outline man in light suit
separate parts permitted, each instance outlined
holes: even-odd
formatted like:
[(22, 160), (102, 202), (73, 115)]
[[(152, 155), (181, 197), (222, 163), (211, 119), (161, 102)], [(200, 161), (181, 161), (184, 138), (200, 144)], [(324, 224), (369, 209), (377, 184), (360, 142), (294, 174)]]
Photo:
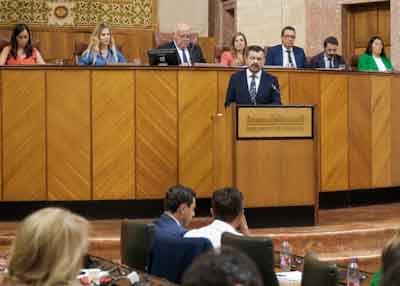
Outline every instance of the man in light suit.
[(338, 54), (337, 53), (338, 45), (339, 45), (338, 41), (336, 37), (330, 36), (324, 40), (324, 51), (318, 54), (311, 59), (310, 63), (310, 67), (315, 68), (319, 68), (336, 69), (343, 66), (345, 69), (345, 62), (343, 58), (343, 57)]
[(187, 24), (181, 23), (182, 24), (177, 24), (176, 29), (174, 35), (174, 41), (170, 42), (159, 47), (161, 49), (177, 49), (178, 53), (178, 63), (181, 65), (189, 66), (195, 63), (204, 63), (206, 62), (204, 58), (200, 47), (197, 45), (190, 42), (191, 31), (191, 27)]
[(225, 107), (229, 106), (233, 101), (237, 104), (250, 104), (254, 105), (259, 104), (274, 104), (281, 105), (281, 97), (277, 78), (262, 70), (265, 60), (265, 56), (264, 49), (259, 46), (249, 46), (246, 51), (246, 62), (248, 67), (246, 69), (239, 71), (232, 75), (229, 83), (225, 103)]
[(281, 38), (282, 44), (281, 44), (268, 48), (266, 59), (266, 65), (275, 66), (281, 66), (291, 68), (306, 68), (306, 58), (304, 50), (301, 48), (294, 46), (296, 36), (296, 32), (295, 28), (291, 26), (287, 26), (282, 29), (281, 34)]
[(184, 186), (179, 185), (170, 188), (167, 192), (164, 201), (164, 213), (154, 222), (155, 228), (155, 234), (159, 233), (165, 235), (171, 235), (177, 237), (182, 237), (187, 232), (186, 228), (194, 216), (196, 204), (196, 199), (195, 194), (192, 189)]

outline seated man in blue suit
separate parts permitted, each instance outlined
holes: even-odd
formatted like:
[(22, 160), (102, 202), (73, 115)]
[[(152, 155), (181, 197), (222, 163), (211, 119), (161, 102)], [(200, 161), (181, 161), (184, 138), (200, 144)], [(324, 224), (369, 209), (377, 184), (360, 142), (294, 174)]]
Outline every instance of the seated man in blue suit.
[(155, 232), (178, 237), (182, 237), (187, 232), (186, 227), (190, 222), (195, 214), (196, 200), (195, 194), (191, 188), (186, 187), (178, 185), (170, 188), (167, 192), (164, 202), (164, 213), (154, 222), (155, 226)]
[(279, 66), (291, 68), (306, 68), (306, 57), (303, 49), (298, 47), (294, 46), (296, 36), (296, 32), (295, 28), (291, 26), (287, 26), (282, 29), (281, 34), (281, 38), (282, 44), (281, 44), (268, 48), (266, 59), (266, 65), (275, 66)]
[(246, 52), (246, 57), (247, 69), (242, 70), (237, 72), (231, 76), (227, 92), (225, 103), (225, 108), (233, 102), (237, 104), (274, 104), (281, 105), (281, 97), (277, 78), (262, 70), (265, 59), (264, 49), (259, 46), (249, 46)]
[(190, 39), (191, 33), (191, 29), (189, 25), (182, 23), (181, 24), (177, 24), (175, 33), (174, 34), (174, 40), (159, 47), (161, 49), (177, 49), (178, 53), (178, 64), (185, 66), (189, 66), (195, 63), (204, 63), (206, 62), (202, 53), (201, 49), (198, 45), (191, 43)]
[(311, 59), (310, 63), (310, 67), (315, 68), (325, 68), (330, 69), (345, 68), (345, 62), (342, 56), (336, 53), (339, 45), (338, 41), (336, 37), (330, 36), (324, 40), (324, 51), (316, 55)]

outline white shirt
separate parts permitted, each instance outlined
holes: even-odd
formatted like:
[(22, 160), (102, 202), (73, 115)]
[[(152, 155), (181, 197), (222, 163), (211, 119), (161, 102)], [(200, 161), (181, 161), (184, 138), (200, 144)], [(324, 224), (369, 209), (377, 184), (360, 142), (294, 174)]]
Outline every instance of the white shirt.
[(283, 61), (283, 67), (288, 67), (289, 65), (289, 59), (288, 55), (287, 50), (290, 50), (291, 52), (291, 57), (294, 69), (295, 68), (297, 67), (295, 58), (293, 50), (293, 48), (288, 49), (282, 45)]
[(214, 248), (220, 248), (221, 246), (221, 241), (222, 235), (225, 231), (226, 232), (238, 235), (242, 235), (242, 234), (236, 231), (230, 224), (220, 220), (214, 220), (212, 223), (207, 226), (198, 229), (194, 229), (189, 231), (185, 233), (184, 237), (200, 237), (209, 239), (212, 244)]
[(174, 44), (178, 52), (178, 54), (180, 58), (180, 62), (183, 63), (184, 63), (183, 57), (183, 53), (185, 53), (188, 61), (189, 65), (191, 65), (191, 60), (189, 51), (186, 47), (186, 49), (180, 49), (175, 42), (174, 40)]
[(386, 67), (383, 62), (381, 57), (377, 57), (373, 56), (374, 59), (379, 71), (382, 72), (383, 72), (387, 71)]
[[(261, 70), (255, 74), (256, 90), (258, 93), (259, 84), (260, 86), (261, 76), (262, 70)], [(252, 78), (253, 73), (248, 69), (246, 71), (248, 87), (249, 92), (250, 90)]]
[[(330, 68), (329, 64), (330, 66), (329, 60), (326, 54), (324, 56), (325, 68)], [(331, 58), (332, 64), (332, 68), (334, 68), (334, 57)]]

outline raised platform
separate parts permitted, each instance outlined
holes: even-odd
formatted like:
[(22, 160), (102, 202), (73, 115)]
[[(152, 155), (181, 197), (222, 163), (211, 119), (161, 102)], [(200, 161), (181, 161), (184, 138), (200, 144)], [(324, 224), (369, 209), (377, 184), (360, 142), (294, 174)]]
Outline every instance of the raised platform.
[[(385, 243), (394, 233), (400, 224), (400, 203), (348, 208), (344, 209), (324, 210), (319, 211), (320, 219), (319, 226), (252, 229), (253, 235), (259, 236), (263, 235), (272, 237), (278, 250), (283, 239), (288, 239), (297, 255), (303, 255), (309, 250), (313, 250), (324, 260), (331, 261), (345, 265), (350, 258), (354, 256), (359, 258), (361, 270), (372, 272), (379, 268), (381, 250)], [(121, 220), (93, 220), (90, 241), (90, 253), (117, 261), (120, 259), (119, 247), (120, 243), (120, 228)], [(18, 222), (1, 222), (0, 227), (0, 252), (8, 252), (17, 228)], [(192, 227), (198, 227), (209, 223), (210, 218), (197, 218), (192, 222)]]

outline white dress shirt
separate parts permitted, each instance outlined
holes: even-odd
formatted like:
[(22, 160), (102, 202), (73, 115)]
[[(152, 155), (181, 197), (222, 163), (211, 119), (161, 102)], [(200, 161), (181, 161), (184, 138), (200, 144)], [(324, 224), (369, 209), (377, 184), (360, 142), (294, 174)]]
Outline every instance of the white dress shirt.
[(288, 55), (287, 50), (290, 50), (291, 52), (291, 57), (294, 69), (295, 68), (297, 67), (295, 58), (293, 50), (293, 48), (288, 49), (282, 45), (283, 61), (283, 67), (288, 67), (289, 65), (289, 59)]
[[(329, 63), (330, 65), (329, 60), (326, 54), (324, 54), (325, 69), (326, 68), (330, 68)], [(332, 68), (334, 68), (334, 57), (331, 58), (332, 64)]]
[[(261, 76), (262, 70), (261, 70), (255, 74), (256, 90), (258, 92), (259, 87), (261, 79)], [(252, 78), (253, 73), (248, 69), (246, 71), (247, 78), (248, 90), (250, 91), (251, 84)]]
[(222, 235), (225, 231), (226, 232), (238, 235), (242, 235), (242, 234), (235, 230), (230, 224), (220, 220), (215, 219), (212, 223), (207, 226), (198, 229), (194, 229), (189, 231), (185, 233), (184, 237), (195, 237), (199, 238), (200, 237), (209, 239), (215, 249), (221, 247), (221, 241)]
[(374, 59), (379, 71), (382, 72), (383, 72), (387, 71), (386, 67), (383, 62), (381, 57), (377, 57), (373, 56)]
[(180, 49), (175, 42), (174, 40), (174, 44), (178, 52), (178, 54), (180, 58), (180, 62), (183, 63), (184, 63), (183, 57), (183, 53), (185, 53), (188, 61), (189, 65), (191, 65), (191, 60), (189, 51), (186, 47), (186, 49)]

